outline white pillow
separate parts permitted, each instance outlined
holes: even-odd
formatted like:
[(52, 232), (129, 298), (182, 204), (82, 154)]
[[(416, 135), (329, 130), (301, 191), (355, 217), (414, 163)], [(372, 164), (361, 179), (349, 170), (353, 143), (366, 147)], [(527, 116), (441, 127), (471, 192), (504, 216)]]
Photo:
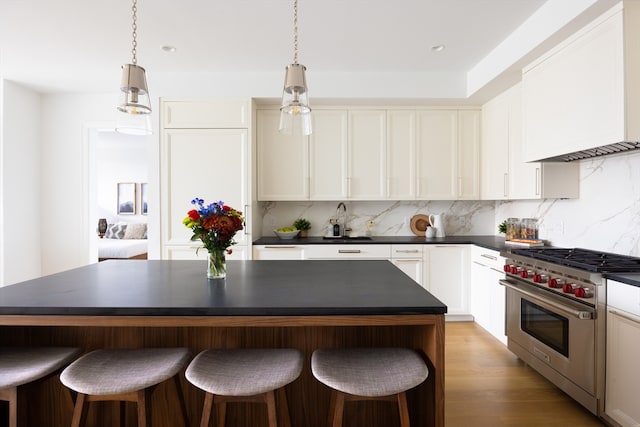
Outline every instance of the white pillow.
[(126, 225), (126, 229), (124, 233), (124, 239), (142, 239), (146, 238), (147, 224), (145, 223), (131, 223)]

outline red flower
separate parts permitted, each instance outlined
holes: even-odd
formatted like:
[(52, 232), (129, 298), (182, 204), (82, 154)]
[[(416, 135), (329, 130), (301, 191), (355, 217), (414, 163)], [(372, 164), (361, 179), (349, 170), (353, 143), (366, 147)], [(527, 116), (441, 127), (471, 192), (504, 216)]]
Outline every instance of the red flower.
[(195, 221), (199, 219), (200, 217), (200, 215), (197, 210), (190, 210), (188, 213), (189, 218), (193, 221)]

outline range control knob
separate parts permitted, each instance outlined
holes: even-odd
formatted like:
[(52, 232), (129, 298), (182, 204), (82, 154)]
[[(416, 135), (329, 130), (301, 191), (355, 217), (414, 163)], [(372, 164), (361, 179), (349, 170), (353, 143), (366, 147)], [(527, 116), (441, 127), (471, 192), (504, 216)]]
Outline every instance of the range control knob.
[(522, 270), (520, 273), (520, 277), (524, 278), (528, 278), (532, 272), (529, 270)]
[(535, 273), (533, 276), (533, 282), (537, 283), (541, 283), (543, 282), (542, 277), (542, 275), (538, 273)]
[(593, 294), (589, 288), (579, 287), (577, 287), (574, 292), (574, 296), (581, 298), (589, 298), (593, 296)]
[(547, 282), (549, 288), (560, 288), (561, 286), (555, 278), (549, 278)]
[(503, 267), (503, 271), (509, 273), (511, 272), (511, 265), (505, 264)]
[(513, 274), (518, 274), (519, 270), (518, 266), (512, 265), (510, 267), (510, 272)]
[(576, 288), (575, 284), (565, 283), (562, 285), (562, 289), (564, 293), (574, 293), (575, 288)]

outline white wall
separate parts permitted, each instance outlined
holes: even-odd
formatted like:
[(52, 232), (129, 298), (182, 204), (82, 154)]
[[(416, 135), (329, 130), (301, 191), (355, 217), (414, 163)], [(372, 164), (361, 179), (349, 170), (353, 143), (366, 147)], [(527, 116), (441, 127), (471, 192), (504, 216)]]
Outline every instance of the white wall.
[(509, 217), (529, 217), (540, 218), (540, 237), (549, 240), (552, 245), (564, 247), (579, 247), (636, 256), (640, 256), (640, 153), (634, 153), (581, 161), (580, 167), (581, 173), (580, 199), (571, 200), (553, 200), (506, 202), (496, 203), (496, 224)]
[(1, 111), (0, 162), (1, 186), (0, 207), (2, 211), (0, 215), (0, 286), (6, 285), (40, 276), (42, 265), (40, 248), (50, 237), (48, 230), (42, 223), (42, 216), (46, 217), (51, 208), (40, 199), (41, 165), (41, 126), (41, 96), (31, 90), (12, 82), (3, 80), (0, 101), (2, 105)]

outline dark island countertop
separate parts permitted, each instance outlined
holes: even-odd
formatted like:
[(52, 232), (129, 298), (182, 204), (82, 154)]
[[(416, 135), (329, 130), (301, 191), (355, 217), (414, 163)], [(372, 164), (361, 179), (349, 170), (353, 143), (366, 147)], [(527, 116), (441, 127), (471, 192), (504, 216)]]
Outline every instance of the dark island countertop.
[(387, 261), (362, 260), (358, 261), (228, 261), (227, 279), (221, 280), (207, 280), (205, 261), (133, 260), (113, 260), (90, 265), (24, 282), (0, 288), (0, 315), (69, 315), (114, 316), (282, 316), (444, 314), (448, 310), (444, 304)]
[(441, 238), (434, 238), (426, 239), (420, 236), (373, 236), (369, 239), (354, 238), (352, 239), (326, 239), (322, 237), (315, 237), (297, 238), (289, 240), (282, 240), (275, 236), (262, 237), (252, 242), (255, 245), (308, 245), (355, 244), (424, 244), (428, 245), (435, 244), (472, 244), (500, 252), (509, 250), (513, 247), (505, 244), (505, 240), (503, 237), (490, 235), (467, 235), (465, 236), (448, 236)]

